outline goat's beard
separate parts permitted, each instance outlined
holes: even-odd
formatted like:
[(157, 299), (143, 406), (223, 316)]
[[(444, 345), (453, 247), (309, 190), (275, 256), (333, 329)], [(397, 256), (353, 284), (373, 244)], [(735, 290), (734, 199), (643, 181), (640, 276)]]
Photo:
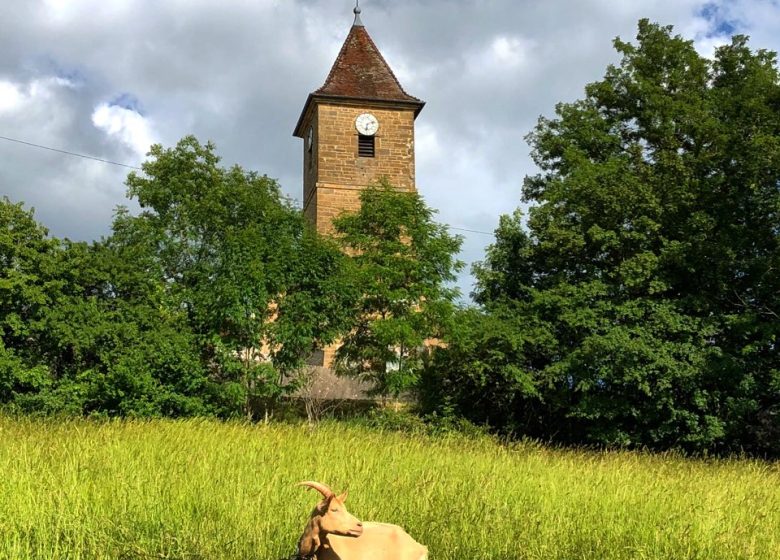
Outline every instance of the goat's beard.
[(299, 556), (304, 557), (310, 557), (314, 555), (319, 548), (321, 543), (319, 535), (320, 531), (318, 518), (312, 518), (307, 525), (305, 530), (299, 541)]

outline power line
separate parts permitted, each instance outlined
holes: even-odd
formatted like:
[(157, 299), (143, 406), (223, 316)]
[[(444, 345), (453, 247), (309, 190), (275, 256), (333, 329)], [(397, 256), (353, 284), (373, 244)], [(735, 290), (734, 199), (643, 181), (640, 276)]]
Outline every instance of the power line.
[(494, 233), (477, 230), (470, 229), (457, 227), (453, 226), (448, 226), (449, 229), (466, 232), (479, 234), (486, 235), (491, 237), (495, 237)]
[(46, 150), (68, 155), (114, 165), (137, 170), (143, 170), (139, 167), (135, 166), (99, 158), (92, 156), (46, 146), (4, 136), (0, 136), (0, 139)]
[[(143, 170), (140, 167), (108, 160), (74, 152), (50, 147), (0, 135), (0, 139), (54, 152), (82, 158), (136, 170)], [(494, 237), (494, 234), (490, 232), (452, 226), (448, 226), (449, 229)]]

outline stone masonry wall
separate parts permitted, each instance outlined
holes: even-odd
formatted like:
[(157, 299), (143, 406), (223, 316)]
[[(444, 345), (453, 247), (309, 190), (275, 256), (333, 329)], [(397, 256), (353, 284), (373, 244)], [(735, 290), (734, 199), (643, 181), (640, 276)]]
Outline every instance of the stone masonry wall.
[[(317, 144), (319, 169), (318, 182), (344, 186), (363, 187), (372, 182), (382, 175), (386, 175), (394, 186), (401, 189), (414, 189), (414, 111), (408, 110), (386, 109), (319, 104), (317, 117), (319, 136)], [(375, 115), (379, 122), (379, 129), (376, 135), (376, 158), (364, 158), (357, 155), (358, 132), (355, 128), (355, 120), (358, 115), (368, 111)]]
[[(353, 211), (359, 208), (359, 191), (385, 175), (393, 186), (405, 190), (415, 190), (414, 133), (414, 110), (405, 108), (400, 109), (320, 103), (313, 112), (309, 124), (314, 130), (314, 145), (311, 153), (304, 141), (304, 206), (306, 216), (315, 223), (319, 232), (332, 233), (331, 221), (343, 211)], [(375, 137), (375, 158), (358, 157), (358, 134), (355, 128), (355, 120), (358, 115), (368, 111), (376, 116), (379, 122), (379, 129)]]

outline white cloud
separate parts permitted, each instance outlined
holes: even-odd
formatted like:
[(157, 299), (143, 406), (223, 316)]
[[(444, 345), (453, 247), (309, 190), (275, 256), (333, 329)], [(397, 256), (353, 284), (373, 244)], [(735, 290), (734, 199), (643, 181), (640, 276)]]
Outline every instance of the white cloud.
[[(187, 133), (215, 141), (226, 164), (236, 163), (280, 179), (286, 193), (301, 198), (301, 143), (290, 134), (308, 94), (322, 85), (351, 24), (354, 0), (232, 0), (220, 3), (207, 0), (41, 0), (3, 0), (3, 30), (0, 34), (0, 128), (4, 135), (135, 165), (153, 140), (171, 145)], [(582, 98), (584, 84), (600, 79), (607, 65), (619, 60), (610, 42), (617, 36), (632, 42), (639, 17), (675, 26), (675, 31), (696, 40), (700, 52), (707, 53), (727, 38), (729, 24), (752, 37), (751, 47), (780, 48), (780, 8), (768, 0), (565, 0), (554, 2), (525, 0), (368, 0), (361, 2), (363, 23), (409, 93), (428, 102), (417, 123), (418, 187), (430, 204), (440, 210), (440, 219), (454, 225), (491, 232), (500, 215), (519, 206), (523, 176), (535, 172), (523, 139), (540, 114), (551, 116), (556, 102)], [(8, 143), (0, 143), (0, 183), (10, 197), (36, 204), (39, 218), (57, 234), (89, 239), (108, 232), (113, 205), (126, 202), (122, 183), (126, 170)], [(467, 234), (463, 260), (480, 259), (487, 236)], [(131, 92), (145, 103), (141, 115), (132, 103), (116, 102), (117, 92)]]
[(77, 23), (84, 24), (87, 19), (95, 20), (115, 20), (127, 16), (134, 6), (138, 7), (139, 3), (135, 0), (112, 0), (98, 3), (94, 0), (42, 0), (44, 17), (52, 23), (59, 25), (70, 25)]
[(533, 41), (528, 40), (517, 36), (498, 36), (493, 41), (491, 45), (491, 51), (495, 61), (499, 64), (511, 67), (517, 67), (526, 62), (533, 47)]
[(417, 126), (415, 132), (415, 147), (416, 161), (418, 165), (427, 165), (437, 161), (443, 154), (441, 145), (439, 141), (439, 136), (436, 129), (429, 124), (424, 123)]
[(23, 97), (17, 85), (8, 81), (0, 81), (0, 112), (14, 110), (21, 104)]
[(134, 151), (138, 156), (143, 157), (149, 150), (150, 145), (154, 143), (152, 130), (149, 121), (137, 112), (117, 105), (102, 103), (96, 107), (92, 115), (92, 122), (96, 127)]
[(5, 135), (36, 143), (51, 144), (51, 139), (68, 132), (74, 121), (73, 106), (71, 100), (78, 96), (77, 87), (69, 80), (54, 75), (30, 80), (26, 82), (15, 82), (6, 81), (0, 82), (0, 127), (4, 130)]
[[(42, 221), (54, 235), (79, 239), (93, 239), (107, 232), (115, 205), (123, 200), (123, 178), (127, 170), (65, 154), (3, 141), (0, 145), (0, 184), (3, 188), (2, 194), (36, 208), (36, 218)], [(57, 149), (115, 160), (124, 157), (122, 153), (105, 146), (91, 121), (90, 92), (75, 81), (55, 75), (0, 82), (0, 102), (6, 110), (0, 110), (0, 129), (5, 136)]]
[(58, 90), (64, 89), (76, 89), (75, 83), (67, 79), (55, 76), (34, 79), (26, 83), (16, 83), (6, 80), (0, 80), (0, 111), (11, 112), (19, 112), (23, 110), (44, 110), (49, 108), (50, 103), (58, 94)]
[(531, 55), (536, 43), (533, 40), (516, 35), (502, 35), (493, 36), (483, 45), (465, 55), (466, 65), (469, 73), (482, 79), (486, 77), (501, 82), (509, 81), (515, 73), (527, 69), (532, 59)]

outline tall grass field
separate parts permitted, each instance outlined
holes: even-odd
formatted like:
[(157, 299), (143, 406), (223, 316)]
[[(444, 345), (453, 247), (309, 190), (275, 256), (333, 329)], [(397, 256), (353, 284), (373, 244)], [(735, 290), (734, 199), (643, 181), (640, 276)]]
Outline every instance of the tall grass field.
[(430, 549), (430, 560), (529, 559), (780, 559), (780, 466), (744, 460), (709, 461), (631, 453), (603, 453), (551, 450), (535, 445), (502, 446), (489, 439), (417, 436), (330, 423), (311, 428), (284, 424), (254, 425), (208, 421), (135, 421), (113, 422), (20, 420), (0, 417), (0, 559), (248, 559), (277, 560), (290, 557), (318, 495), (295, 484), (309, 478), (327, 483), (338, 491), (349, 488), (348, 509), (360, 519), (397, 523)]

